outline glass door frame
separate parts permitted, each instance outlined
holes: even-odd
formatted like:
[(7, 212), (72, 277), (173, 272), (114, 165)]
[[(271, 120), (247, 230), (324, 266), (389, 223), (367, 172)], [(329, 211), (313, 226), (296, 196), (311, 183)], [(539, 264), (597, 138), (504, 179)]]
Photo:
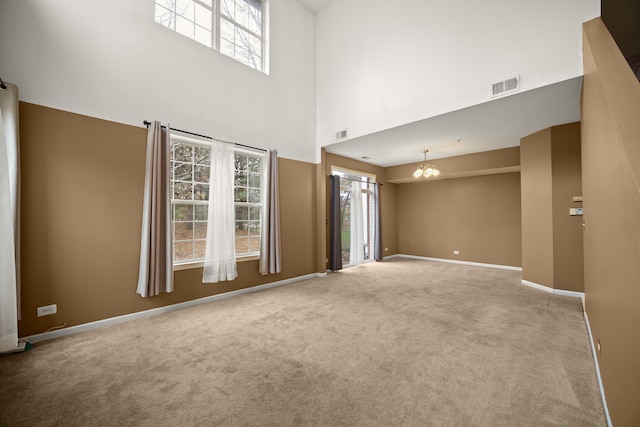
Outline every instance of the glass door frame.
[[(363, 213), (366, 219), (365, 223), (363, 241), (366, 242), (365, 249), (365, 255), (364, 262), (370, 262), (374, 260), (373, 248), (374, 236), (374, 195), (371, 186), (376, 183), (376, 175), (373, 174), (331, 165), (331, 174), (340, 176), (346, 182), (353, 182), (346, 179), (352, 180), (360, 178), (363, 185), (362, 191), (363, 197), (367, 196), (363, 208)], [(345, 249), (346, 239), (342, 238), (342, 260), (345, 267), (351, 266), (349, 257), (350, 245)], [(341, 232), (344, 233), (342, 219), (341, 217)], [(341, 187), (343, 186), (342, 179), (341, 180)]]

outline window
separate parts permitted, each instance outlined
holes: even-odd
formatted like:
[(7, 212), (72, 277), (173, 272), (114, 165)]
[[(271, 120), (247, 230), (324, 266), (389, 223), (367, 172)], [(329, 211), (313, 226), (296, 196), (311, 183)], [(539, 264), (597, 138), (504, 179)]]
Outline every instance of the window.
[[(172, 226), (174, 253), (174, 265), (202, 261), (205, 255), (208, 211), (211, 151), (209, 142), (173, 135), (171, 139)], [(235, 187), (234, 191), (236, 251), (236, 257), (259, 255), (264, 182), (263, 174), (264, 154), (244, 149), (236, 149), (235, 158)]]
[(235, 242), (237, 254), (259, 254), (260, 248), (260, 237), (263, 199), (262, 192), (263, 187), (262, 182), (262, 156), (235, 152), (235, 180), (234, 184), (235, 224)]
[(257, 70), (262, 71), (266, 68), (264, 62), (264, 0), (155, 0), (155, 21), (208, 47), (218, 50), (222, 53)]

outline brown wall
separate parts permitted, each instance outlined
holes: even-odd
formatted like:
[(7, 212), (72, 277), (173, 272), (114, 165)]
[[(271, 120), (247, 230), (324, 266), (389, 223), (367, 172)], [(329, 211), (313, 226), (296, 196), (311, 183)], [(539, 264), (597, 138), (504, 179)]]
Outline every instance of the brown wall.
[(582, 240), (582, 217), (569, 215), (569, 208), (583, 207), (581, 202), (573, 202), (573, 196), (581, 196), (580, 124), (576, 122), (564, 125), (548, 128), (521, 139), (522, 219), (522, 255), (523, 279), (529, 281), (553, 288), (580, 292), (584, 292)]
[(393, 183), (387, 182), (383, 188), (382, 198), (383, 207), (382, 211), (383, 233), (383, 237), (384, 255), (387, 256), (399, 253), (398, 247), (397, 226), (397, 192), (398, 186)]
[(325, 172), (325, 159), (326, 153), (324, 149), (321, 149), (320, 156), (320, 163), (315, 165), (316, 179), (316, 268), (318, 272), (326, 272), (328, 267), (328, 249), (329, 242), (328, 235), (329, 231), (328, 224), (328, 211), (327, 188), (328, 184)]
[[(229, 291), (316, 272), (317, 247), (316, 242), (316, 165), (281, 158), (279, 162), (283, 268), (283, 273), (270, 276), (259, 276), (257, 260), (238, 263), (239, 276), (235, 281), (212, 284), (201, 284), (202, 268), (175, 272), (175, 292), (145, 299), (136, 294), (145, 160), (146, 130), (22, 102), (20, 107), (22, 201), (21, 207), (22, 257), (22, 319), (19, 323), (19, 336), (41, 333), (53, 326), (65, 323), (70, 326), (190, 300)], [(58, 314), (39, 318), (35, 315), (37, 307), (55, 303), (58, 307)]]
[[(324, 168), (326, 187), (328, 189), (328, 182), (332, 166), (376, 175), (377, 182), (382, 183), (381, 199), (382, 233), (384, 256), (392, 255), (397, 253), (396, 236), (396, 210), (395, 206), (396, 194), (396, 185), (386, 182), (385, 172), (385, 168), (373, 165), (356, 160), (325, 152), (323, 155), (324, 161)], [(325, 229), (325, 238), (327, 243), (326, 247), (328, 252), (329, 244), (329, 230), (327, 221)], [(329, 195), (326, 191), (326, 218), (329, 218)], [(330, 255), (327, 253), (326, 258)]]
[(583, 24), (584, 74), (582, 112), (582, 161), (585, 220), (584, 245), (586, 308), (594, 340), (601, 342), (601, 351), (597, 354), (605, 392), (613, 426), (640, 426), (640, 406), (637, 401), (640, 394), (640, 191), (640, 178), (640, 86), (601, 20), (596, 19)]
[[(502, 265), (521, 266), (520, 187), (520, 174), (516, 172), (450, 179), (417, 182), (397, 185), (397, 213), (398, 247), (399, 253), (420, 256), (441, 258)], [(460, 255), (454, 255), (453, 250), (460, 250)]]
[(521, 161), (522, 252), (523, 279), (545, 286), (553, 287), (553, 220), (552, 195), (551, 129), (545, 129), (521, 139), (520, 153)]
[(554, 288), (580, 292), (584, 292), (584, 274), (582, 217), (569, 215), (569, 208), (582, 208), (582, 202), (573, 202), (573, 196), (582, 196), (581, 161), (581, 145), (580, 122), (551, 127), (551, 154), (553, 190), (552, 198), (553, 204), (553, 252), (554, 264), (553, 268), (554, 282)]

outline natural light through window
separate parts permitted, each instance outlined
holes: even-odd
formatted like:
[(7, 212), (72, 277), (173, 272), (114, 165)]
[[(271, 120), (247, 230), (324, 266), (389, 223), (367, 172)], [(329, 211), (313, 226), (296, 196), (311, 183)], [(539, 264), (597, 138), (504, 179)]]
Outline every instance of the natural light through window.
[(375, 176), (359, 172), (332, 167), (332, 174), (340, 176), (340, 224), (342, 248), (342, 259), (343, 265), (356, 265), (362, 262), (373, 260), (373, 212), (374, 204), (372, 187), (375, 182)]
[(259, 254), (260, 248), (260, 238), (262, 211), (262, 187), (263, 165), (262, 158), (254, 155), (240, 153), (236, 152), (235, 159), (235, 180), (234, 184), (235, 226), (236, 252), (247, 254)]
[(264, 18), (265, 0), (155, 0), (155, 22), (165, 26), (208, 47), (215, 49), (228, 56), (259, 71), (265, 71), (264, 56)]
[[(208, 213), (211, 152), (210, 144), (204, 141), (172, 135), (171, 142), (172, 225), (174, 252), (174, 264), (183, 264), (202, 261), (205, 255)], [(236, 149), (234, 160), (235, 175), (234, 182), (236, 257), (242, 257), (259, 255), (262, 211), (264, 198), (263, 193), (263, 175), (264, 155), (250, 150)]]

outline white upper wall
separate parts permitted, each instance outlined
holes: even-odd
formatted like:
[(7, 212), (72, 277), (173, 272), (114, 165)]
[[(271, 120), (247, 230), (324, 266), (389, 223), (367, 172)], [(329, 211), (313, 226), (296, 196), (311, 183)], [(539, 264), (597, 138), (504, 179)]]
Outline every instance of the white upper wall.
[(281, 157), (313, 162), (317, 157), (315, 139), (316, 102), (315, 97), (315, 15), (295, 0), (270, 0), (269, 5), (270, 76), (265, 75), (155, 23), (154, 0), (1, 0), (0, 5), (0, 75), (4, 80), (18, 84), (22, 101), (142, 127), (143, 120), (160, 120), (174, 127), (258, 147), (278, 149)]
[(317, 15), (317, 135), (319, 147), (331, 144), (337, 131), (348, 129), (350, 138), (357, 137), (489, 101), (492, 83), (520, 74), (522, 92), (582, 75), (581, 23), (600, 15), (600, 0), (444, 0), (436, 1), (414, 0), (334, 0)]

